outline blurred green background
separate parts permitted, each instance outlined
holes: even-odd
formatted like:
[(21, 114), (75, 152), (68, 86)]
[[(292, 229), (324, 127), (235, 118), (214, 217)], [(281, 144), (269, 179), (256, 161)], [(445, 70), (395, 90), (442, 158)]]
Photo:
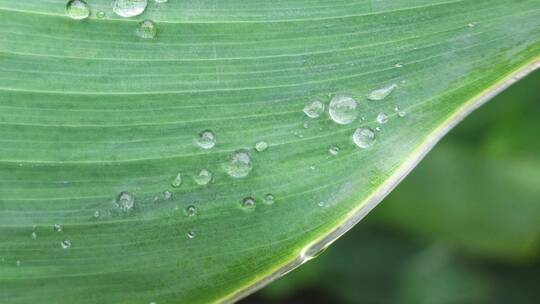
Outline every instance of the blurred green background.
[(504, 92), (471, 115), (440, 142), (403, 183), (366, 218), (319, 257), (246, 299), (240, 303), (415, 303), (540, 303), (540, 71), (537, 71)]

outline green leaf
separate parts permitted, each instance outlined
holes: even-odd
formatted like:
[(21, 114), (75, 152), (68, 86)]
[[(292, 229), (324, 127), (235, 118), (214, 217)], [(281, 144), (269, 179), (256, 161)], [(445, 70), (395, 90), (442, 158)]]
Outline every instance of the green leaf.
[[(87, 0), (92, 14), (85, 21), (66, 17), (66, 0), (0, 0), (0, 142), (0, 293), (3, 303), (181, 303), (230, 302), (247, 294), (315, 256), (370, 211), (453, 125), (500, 90), (540, 65), (540, 0), (462, 1), (393, 0), (173, 1), (159, 5), (150, 0), (144, 15), (126, 19), (112, 14), (111, 0)], [(326, 103), (342, 93), (357, 98), (359, 118), (347, 125), (336, 124), (326, 115), (311, 120), (301, 111), (309, 100), (316, 98)], [(228, 176), (225, 163), (239, 148), (249, 152), (254, 168), (243, 179)], [(357, 127), (377, 128), (376, 118), (381, 111), (389, 116), (371, 147), (361, 150), (351, 138)], [(194, 142), (203, 130), (211, 130), (216, 136), (216, 146), (205, 151)], [(156, 38), (144, 39), (137, 35), (140, 21), (150, 19), (158, 28)], [(369, 92), (392, 86), (394, 92), (379, 101), (368, 101)], [(213, 174), (211, 183), (202, 186), (194, 178), (205, 168)], [(253, 146), (263, 140), (270, 146), (260, 153)], [(255, 199), (255, 207), (241, 206), (246, 197)], [(113, 203), (125, 191), (123, 209)], [(172, 187), (179, 172), (184, 179), (180, 187)], [(152, 36), (156, 32), (145, 23), (144, 36)], [(267, 193), (274, 196), (273, 205), (263, 202)], [(197, 214), (189, 216), (185, 210), (193, 204)], [(338, 156), (328, 153), (333, 146), (339, 147)]]

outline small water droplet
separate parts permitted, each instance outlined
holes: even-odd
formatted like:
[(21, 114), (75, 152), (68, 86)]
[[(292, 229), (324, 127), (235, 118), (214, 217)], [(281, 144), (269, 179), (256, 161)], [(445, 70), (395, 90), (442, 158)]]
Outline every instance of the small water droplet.
[(264, 152), (268, 147), (268, 143), (264, 141), (260, 141), (256, 143), (255, 147), (256, 151), (260, 152)]
[(176, 188), (180, 187), (182, 183), (182, 177), (181, 173), (178, 173), (171, 183), (172, 186)]
[(403, 66), (404, 65), (400, 63), (396, 63), (394, 66), (397, 68), (402, 68)]
[(153, 21), (149, 20), (144, 20), (138, 24), (136, 31), (137, 36), (144, 39), (150, 39), (154, 38), (157, 34), (158, 30), (157, 27)]
[(31, 235), (31, 239), (36, 240), (37, 238), (37, 233), (36, 232), (32, 232)]
[(196, 237), (196, 233), (194, 231), (190, 230), (191, 231), (188, 231), (186, 235), (187, 235), (188, 239), (194, 239)]
[(310, 128), (309, 127), (309, 123), (308, 122), (304, 122), (303, 124), (303, 128), (306, 129)]
[(399, 106), (396, 106), (394, 109), (394, 110), (398, 115), (400, 117), (404, 117), (408, 114), (403, 110), (401, 110)]
[(118, 207), (126, 211), (131, 210), (134, 206), (135, 200), (134, 196), (131, 193), (123, 191), (125, 192), (122, 192), (117, 196), (116, 203)]
[(95, 211), (94, 214), (94, 218), (99, 218), (100, 216), (100, 212), (99, 211)]
[(197, 208), (193, 205), (189, 205), (191, 206), (186, 207), (185, 211), (187, 216), (193, 216), (197, 214)]
[(331, 155), (336, 156), (339, 154), (340, 148), (337, 146), (333, 146), (328, 149), (330, 150), (328, 150)]
[(367, 95), (367, 99), (374, 101), (378, 101), (382, 100), (391, 94), (392, 92), (397, 86), (396, 84), (392, 84), (382, 88), (374, 90)]
[(202, 169), (199, 173), (198, 175), (194, 176), (194, 181), (199, 185), (206, 185), (211, 182), (213, 174), (208, 170), (206, 169)]
[(364, 128), (357, 128), (353, 135), (353, 140), (355, 144), (359, 147), (364, 149), (368, 148), (373, 145), (376, 139), (375, 133), (371, 128), (367, 127), (362, 127)]
[(100, 19), (102, 19), (106, 17), (106, 13), (103, 11), (99, 11), (96, 13), (96, 17)]
[(320, 207), (324, 207), (325, 206), (325, 202), (321, 201), (316, 204)]
[(71, 241), (66, 239), (66, 240), (61, 241), (61, 243), (60, 243), (62, 248), (64, 249), (68, 249), (70, 248), (72, 244)]
[(468, 27), (472, 28), (476, 26), (476, 23), (474, 22), (470, 22), (469, 24), (468, 22)]
[(90, 9), (85, 1), (81, 0), (72, 0), (67, 3), (66, 8), (66, 14), (71, 18), (77, 20), (82, 20), (87, 18), (90, 14)]
[(246, 197), (241, 201), (241, 205), (244, 209), (249, 210), (251, 210), (255, 208), (256, 206), (256, 202), (254, 198), (252, 197)]
[(329, 107), (329, 114), (332, 120), (337, 123), (344, 125), (352, 123), (356, 119), (358, 115), (357, 108), (357, 103), (355, 99), (349, 96), (345, 95), (337, 95), (332, 98)]
[(375, 127), (375, 131), (380, 132), (381, 131), (381, 127)]
[[(163, 3), (167, 3), (169, 1), (167, 0), (154, 0), (156, 4), (157, 2), (159, 4)], [(154, 303), (155, 304), (155, 302), (151, 302)]]
[(384, 123), (388, 122), (388, 117), (385, 113), (381, 112), (382, 113), (379, 113), (376, 119), (378, 123), (382, 124), (386, 124)]
[(249, 174), (252, 169), (253, 165), (252, 164), (251, 157), (248, 151), (244, 149), (242, 149), (234, 152), (230, 155), (228, 160), (224, 167), (227, 173), (232, 177), (237, 178), (241, 178), (245, 177)]
[(306, 104), (303, 110), (303, 111), (308, 117), (313, 118), (317, 118), (324, 112), (325, 108), (325, 106), (321, 101), (317, 100), (313, 100)]
[(21, 261), (19, 260), (17, 260), (15, 264), (16, 264), (17, 267), (20, 267), (21, 265)]
[(273, 194), (269, 193), (264, 196), (264, 203), (268, 205), (270, 205), (274, 204), (275, 200), (275, 198)]
[(63, 230), (63, 226), (60, 224), (54, 224), (53, 226), (53, 230), (56, 232), (62, 232)]
[(118, 15), (122, 17), (133, 17), (142, 14), (145, 10), (147, 6), (147, 0), (115, 0), (113, 6), (113, 11)]
[(165, 200), (170, 200), (172, 198), (173, 194), (171, 191), (167, 190), (163, 192), (163, 196)]
[(196, 142), (198, 146), (204, 149), (210, 149), (214, 147), (216, 143), (216, 139), (214, 133), (210, 130), (205, 130), (201, 132), (200, 132)]

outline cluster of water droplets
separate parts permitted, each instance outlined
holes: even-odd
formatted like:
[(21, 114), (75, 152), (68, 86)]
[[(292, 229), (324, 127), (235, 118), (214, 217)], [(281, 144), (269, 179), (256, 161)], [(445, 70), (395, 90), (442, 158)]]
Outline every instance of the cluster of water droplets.
[[(144, 13), (148, 5), (148, 0), (114, 0), (112, 3), (112, 12), (118, 16), (125, 18), (129, 18), (138, 16)], [(69, 0), (66, 5), (66, 15), (75, 20), (84, 20), (91, 16), (91, 9), (86, 0)], [(138, 23), (135, 33), (137, 36), (143, 39), (151, 39), (156, 37), (158, 33), (158, 28), (154, 21), (146, 19)], [(101, 19), (105, 18), (107, 14), (103, 11), (98, 11), (96, 14), (96, 18)], [(154, 0), (156, 3), (161, 4), (168, 2), (167, 0)]]

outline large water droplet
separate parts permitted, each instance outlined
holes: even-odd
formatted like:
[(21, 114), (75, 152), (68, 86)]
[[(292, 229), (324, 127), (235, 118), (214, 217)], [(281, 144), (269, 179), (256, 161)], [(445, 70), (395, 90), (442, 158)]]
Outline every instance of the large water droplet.
[(373, 145), (376, 139), (375, 133), (371, 128), (367, 127), (362, 127), (364, 128), (357, 128), (353, 135), (353, 140), (355, 144), (359, 147), (364, 149), (368, 148)]
[(210, 149), (214, 147), (216, 143), (216, 139), (214, 133), (210, 130), (203, 130), (199, 135), (197, 139), (197, 145), (202, 148), (205, 149)]
[(388, 117), (384, 112), (383, 114), (382, 112), (378, 114), (376, 119), (378, 123), (383, 124), (387, 122), (388, 122)]
[(157, 27), (153, 21), (149, 20), (144, 20), (138, 24), (136, 31), (137, 36), (144, 39), (150, 39), (154, 38), (157, 34), (158, 30)]
[(252, 164), (251, 157), (248, 151), (244, 149), (236, 151), (229, 156), (228, 162), (224, 166), (226, 171), (231, 177), (238, 178), (246, 177), (252, 169)]
[(132, 209), (134, 205), (135, 201), (134, 197), (131, 193), (127, 192), (121, 192), (118, 196), (116, 200), (116, 203), (118, 206), (120, 208), (127, 211)]
[(212, 179), (212, 174), (209, 170), (205, 169), (202, 169), (199, 173), (198, 175), (194, 176), (194, 181), (199, 185), (207, 185)]
[(325, 106), (321, 101), (317, 100), (313, 100), (306, 104), (303, 110), (303, 111), (308, 117), (312, 118), (316, 118), (320, 116), (324, 111), (325, 110)]
[(180, 187), (182, 183), (183, 180), (182, 177), (181, 173), (178, 173), (171, 183), (172, 186), (176, 188)]
[(352, 123), (356, 119), (358, 115), (357, 110), (357, 103), (355, 99), (349, 96), (345, 95), (337, 95), (332, 98), (329, 107), (329, 114), (332, 120), (337, 123), (344, 125)]
[(382, 88), (374, 90), (367, 95), (368, 100), (377, 101), (382, 100), (391, 94), (392, 92), (397, 86), (396, 84), (392, 84)]
[(147, 0), (115, 0), (113, 6), (113, 11), (118, 15), (122, 17), (131, 17), (139, 15), (143, 13), (146, 8), (147, 4)]
[(256, 206), (256, 202), (254, 198), (252, 197), (246, 197), (241, 201), (241, 205), (244, 209), (249, 210), (251, 210), (255, 208)]
[(86, 2), (82, 0), (72, 0), (67, 3), (66, 8), (66, 13), (70, 18), (78, 20), (87, 19), (90, 14), (90, 10)]
[(56, 232), (62, 232), (63, 228), (64, 227), (60, 224), (54, 224), (53, 226), (53, 230)]
[(72, 244), (71, 241), (66, 239), (66, 240), (61, 241), (61, 243), (60, 243), (62, 248), (64, 249), (68, 249), (70, 248)]

